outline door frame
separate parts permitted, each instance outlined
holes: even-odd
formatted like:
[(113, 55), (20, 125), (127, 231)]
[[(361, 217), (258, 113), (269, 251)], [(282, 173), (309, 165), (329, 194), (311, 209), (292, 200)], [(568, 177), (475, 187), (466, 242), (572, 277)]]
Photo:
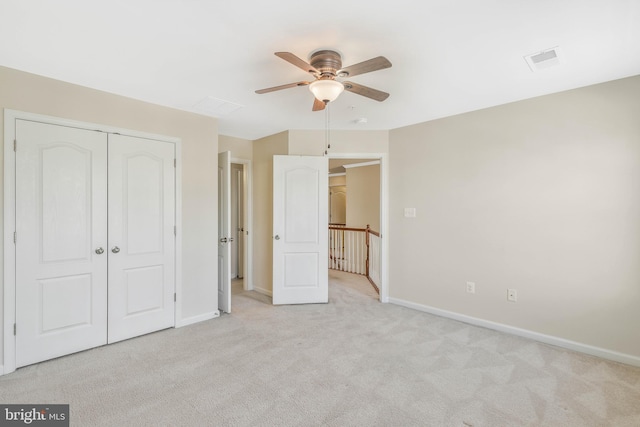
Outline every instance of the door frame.
[(252, 177), (252, 161), (247, 159), (232, 157), (229, 162), (243, 165), (243, 179), (244, 189), (243, 194), (244, 214), (245, 242), (243, 250), (243, 288), (245, 291), (254, 289), (253, 278), (253, 262), (252, 257), (253, 249), (253, 232), (252, 228), (253, 222), (253, 200)]
[[(104, 125), (61, 118), (9, 109), (4, 109), (4, 188), (3, 259), (4, 263), (3, 282), (3, 365), (0, 365), (0, 374), (7, 374), (16, 370), (16, 342), (14, 332), (14, 326), (16, 317), (16, 258), (14, 236), (16, 220), (15, 211), (16, 200), (15, 183), (15, 161), (14, 142), (16, 138), (16, 123), (17, 119), (90, 130), (107, 133), (116, 133), (135, 137), (172, 143), (175, 145), (175, 222), (177, 229), (175, 241), (175, 287), (176, 299), (181, 300), (182, 288), (182, 175), (181, 142), (180, 138), (171, 137)], [(175, 303), (174, 312), (174, 327), (181, 327), (182, 312), (180, 304)]]
[(381, 303), (389, 303), (389, 274), (388, 270), (389, 266), (389, 208), (388, 204), (389, 198), (389, 162), (387, 153), (369, 153), (365, 152), (353, 153), (335, 153), (330, 152), (326, 155), (330, 159), (378, 159), (380, 162), (380, 222), (381, 248), (381, 279), (379, 299)]

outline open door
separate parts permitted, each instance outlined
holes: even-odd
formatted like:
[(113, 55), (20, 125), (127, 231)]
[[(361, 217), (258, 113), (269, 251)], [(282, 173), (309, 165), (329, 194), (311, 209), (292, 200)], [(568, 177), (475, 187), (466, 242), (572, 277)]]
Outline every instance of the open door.
[(328, 161), (326, 157), (314, 156), (274, 156), (273, 165), (273, 304), (328, 303), (328, 298)]
[(231, 236), (230, 223), (230, 152), (226, 151), (218, 154), (218, 309), (229, 314), (231, 310), (231, 265), (230, 242), (234, 240)]

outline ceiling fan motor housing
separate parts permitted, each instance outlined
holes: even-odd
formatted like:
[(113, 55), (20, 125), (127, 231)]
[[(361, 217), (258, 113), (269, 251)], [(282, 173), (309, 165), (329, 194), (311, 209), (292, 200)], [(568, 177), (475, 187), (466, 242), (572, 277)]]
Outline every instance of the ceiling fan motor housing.
[(343, 68), (342, 67), (342, 55), (335, 50), (323, 49), (312, 52), (309, 56), (309, 61), (302, 60), (291, 52), (274, 52), (275, 55), (310, 74), (316, 79), (312, 81), (301, 81), (258, 90), (255, 92), (261, 94), (301, 86), (308, 86), (315, 98), (312, 111), (324, 110), (326, 104), (335, 100), (339, 95), (344, 90), (381, 102), (389, 97), (388, 93), (362, 85), (347, 81), (342, 82), (335, 79), (354, 76), (391, 67), (392, 63), (384, 57), (380, 56)]
[(312, 54), (310, 58), (310, 64), (321, 73), (321, 77), (328, 77), (335, 78), (338, 70), (342, 69), (342, 64), (341, 55), (337, 52), (329, 50), (320, 50)]

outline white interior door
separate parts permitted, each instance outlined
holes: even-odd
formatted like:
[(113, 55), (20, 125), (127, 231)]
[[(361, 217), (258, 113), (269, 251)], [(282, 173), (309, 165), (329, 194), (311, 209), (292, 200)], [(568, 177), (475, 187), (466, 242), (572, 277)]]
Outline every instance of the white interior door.
[(171, 143), (114, 134), (109, 136), (109, 241), (108, 245), (109, 275), (108, 341), (113, 342), (174, 326), (175, 322), (174, 296), (175, 288), (175, 146)]
[(227, 313), (231, 313), (231, 242), (233, 238), (231, 234), (230, 221), (231, 209), (230, 192), (230, 172), (231, 168), (230, 159), (230, 152), (226, 151), (218, 154), (218, 306), (219, 310)]
[(326, 157), (296, 156), (274, 156), (273, 165), (273, 304), (328, 303), (328, 298), (328, 161)]
[(107, 343), (107, 137), (105, 133), (21, 120), (16, 120), (17, 149), (16, 154), (16, 366), (23, 366)]

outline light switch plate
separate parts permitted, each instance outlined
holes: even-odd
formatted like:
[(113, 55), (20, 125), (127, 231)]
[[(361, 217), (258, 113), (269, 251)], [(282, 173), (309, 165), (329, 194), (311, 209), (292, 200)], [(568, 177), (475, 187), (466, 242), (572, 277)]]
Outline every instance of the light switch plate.
[(404, 217), (416, 217), (416, 208), (404, 208)]

